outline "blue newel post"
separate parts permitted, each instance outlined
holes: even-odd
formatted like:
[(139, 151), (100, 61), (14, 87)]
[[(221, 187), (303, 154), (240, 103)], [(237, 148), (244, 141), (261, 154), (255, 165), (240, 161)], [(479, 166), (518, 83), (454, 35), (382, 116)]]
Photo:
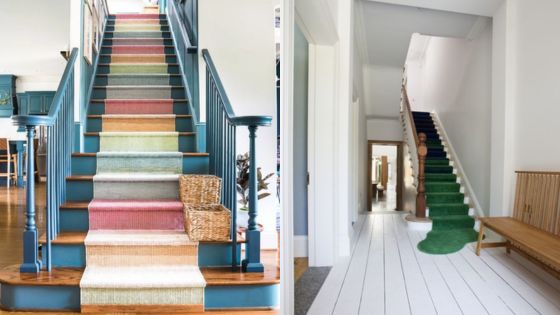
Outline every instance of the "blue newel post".
[(38, 273), (41, 268), (41, 263), (38, 257), (38, 233), (36, 225), (35, 198), (34, 153), (34, 145), (35, 125), (26, 125), (27, 137), (27, 154), (26, 171), (27, 175), (26, 188), (26, 222), (25, 229), (23, 233), (23, 262), (20, 268), (20, 272), (29, 273)]
[(257, 126), (248, 126), (249, 131), (250, 145), (249, 183), (249, 214), (248, 227), (246, 233), (246, 237), (247, 241), (246, 246), (246, 257), (241, 264), (244, 272), (264, 272), (264, 267), (260, 260), (260, 232), (257, 227), (256, 219), (258, 211), (258, 201), (257, 190), (258, 190), (257, 175), (255, 142), (256, 136)]

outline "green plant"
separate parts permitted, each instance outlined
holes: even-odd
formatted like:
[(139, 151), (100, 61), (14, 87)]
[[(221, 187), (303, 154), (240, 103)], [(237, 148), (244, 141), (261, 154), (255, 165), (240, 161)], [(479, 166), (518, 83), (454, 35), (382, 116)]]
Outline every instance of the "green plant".
[[(242, 206), (240, 210), (246, 210), (248, 206), (249, 200), (249, 176), (250, 158), (248, 153), (238, 155), (236, 159), (237, 175), (237, 192), (240, 198), (238, 201)], [(257, 169), (257, 184), (258, 201), (271, 195), (267, 192), (269, 183), (267, 182), (275, 173), (271, 173), (263, 177), (260, 166)], [(264, 190), (266, 192), (259, 193)]]

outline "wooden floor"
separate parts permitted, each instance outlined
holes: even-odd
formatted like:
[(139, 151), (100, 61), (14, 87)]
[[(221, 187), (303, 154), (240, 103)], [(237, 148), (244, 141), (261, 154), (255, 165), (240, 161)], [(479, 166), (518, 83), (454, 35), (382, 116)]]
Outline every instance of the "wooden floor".
[[(17, 270), (17, 266), (22, 262), (22, 234), (25, 224), (25, 192), (23, 188), (9, 187), (0, 187), (0, 276), (4, 280), (11, 277), (10, 283), (19, 284), (28, 281), (35, 283), (39, 280), (43, 284), (51, 283), (57, 285), (63, 282), (73, 285), (80, 282), (76, 275), (81, 275), (82, 270), (71, 269), (61, 270), (52, 274), (42, 273), (38, 277), (20, 276), (19, 273), (7, 272), (11, 269)], [(231, 284), (232, 282), (279, 283), (279, 271), (277, 264), (276, 252), (270, 251), (263, 251), (263, 263), (267, 266), (265, 274), (260, 275), (240, 273), (232, 275), (224, 269), (203, 270), (206, 276), (216, 285)], [(45, 207), (45, 184), (38, 184), (36, 192), (36, 207), (39, 230), (43, 232)], [(276, 310), (241, 310), (237, 311), (227, 310), (211, 310), (203, 314), (236, 315), (246, 314), (251, 315), (274, 315), (280, 313)], [(29, 312), (19, 312), (13, 313), (0, 310), (1, 314), (7, 313), (14, 314), (55, 314), (52, 312), (45, 313)], [(66, 312), (62, 314), (78, 314)], [(197, 313), (188, 313), (195, 315)]]
[(532, 314), (560, 315), (560, 280), (552, 277), (516, 254), (507, 255), (504, 249), (489, 249), (484, 251), (480, 257), (475, 255), (473, 245), (469, 244), (460, 252), (449, 255), (429, 255), (419, 252), (416, 248), (417, 243), (424, 238), (425, 233), (409, 231), (400, 214), (369, 214), (363, 216), (355, 231), (358, 240), (352, 251), (352, 256), (338, 263), (331, 271), (308, 314), (314, 315), (335, 314), (393, 314), (397, 315), (416, 314), (442, 314), (446, 315), (459, 314), (490, 314), (494, 315), (511, 314), (527, 315)]

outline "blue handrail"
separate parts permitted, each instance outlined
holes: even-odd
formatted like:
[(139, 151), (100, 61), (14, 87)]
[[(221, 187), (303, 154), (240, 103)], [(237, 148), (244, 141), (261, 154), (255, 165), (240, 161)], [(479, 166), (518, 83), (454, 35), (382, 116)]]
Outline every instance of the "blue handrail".
[(181, 71), (182, 80), (185, 82), (184, 87), (197, 135), (197, 152), (205, 152), (205, 140), (202, 136), (205, 129), (205, 123), (200, 121), (199, 88), (198, 55), (198, 46), (197, 48), (194, 34), (186, 21), (178, 6), (177, 0), (169, 0), (167, 6), (167, 11), (171, 32), (175, 43), (177, 58)]
[(246, 253), (245, 258), (242, 262), (243, 272), (262, 272), (264, 267), (260, 260), (260, 232), (257, 227), (256, 220), (258, 213), (256, 147), (255, 141), (257, 128), (261, 126), (270, 126), (273, 118), (269, 116), (236, 116), (208, 49), (203, 49), (202, 54), (206, 64), (206, 103), (207, 125), (207, 149), (210, 156), (210, 173), (222, 178), (224, 184), (222, 202), (232, 213), (231, 231), (232, 245), (232, 269), (237, 270), (237, 197), (236, 144), (236, 126), (247, 126), (249, 130), (250, 150), (249, 175), (249, 217), (246, 235)]
[(35, 172), (34, 165), (34, 145), (35, 127), (40, 126), (48, 127), (47, 136), (47, 177), (46, 244), (43, 252), (47, 270), (51, 271), (51, 243), (56, 237), (60, 230), (59, 225), (59, 206), (66, 200), (66, 177), (71, 174), (71, 156), (73, 145), (74, 103), (74, 65), (78, 57), (79, 52), (78, 48), (73, 48), (48, 114), (44, 116), (29, 115), (21, 116), (15, 116), (11, 119), (15, 125), (25, 127), (27, 134), (27, 152), (26, 169), (27, 173), (26, 194), (26, 223), (23, 238), (23, 262), (20, 268), (21, 272), (37, 273), (41, 270), (42, 264), (38, 256), (38, 233), (35, 218), (35, 202), (34, 197), (35, 187), (34, 176)]

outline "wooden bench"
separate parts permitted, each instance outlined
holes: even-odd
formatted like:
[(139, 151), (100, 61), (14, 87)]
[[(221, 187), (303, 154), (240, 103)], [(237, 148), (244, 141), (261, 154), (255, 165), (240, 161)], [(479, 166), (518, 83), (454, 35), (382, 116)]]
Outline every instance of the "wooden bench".
[[(518, 171), (514, 210), (513, 217), (489, 217), (480, 219), (480, 227), (476, 254), (480, 255), (481, 248), (505, 247), (508, 254), (513, 250), (529, 260), (541, 266), (551, 274), (560, 279), (560, 172), (538, 172)], [(485, 228), (492, 230), (504, 238), (506, 242), (483, 242)]]

